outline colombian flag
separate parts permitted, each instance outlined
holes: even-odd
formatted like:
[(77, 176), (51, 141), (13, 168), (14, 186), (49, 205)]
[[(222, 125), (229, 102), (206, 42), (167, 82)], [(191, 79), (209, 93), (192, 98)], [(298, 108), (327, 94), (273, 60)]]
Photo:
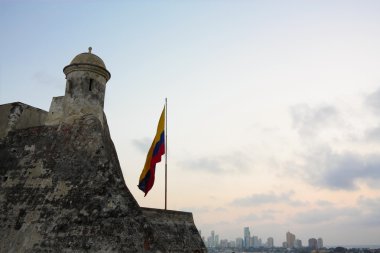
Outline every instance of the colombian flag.
[(147, 155), (146, 162), (139, 179), (139, 184), (138, 186), (140, 190), (144, 192), (146, 196), (152, 187), (154, 183), (155, 177), (155, 172), (156, 164), (161, 161), (161, 157), (165, 152), (165, 108), (164, 106), (158, 125), (156, 135), (151, 146)]

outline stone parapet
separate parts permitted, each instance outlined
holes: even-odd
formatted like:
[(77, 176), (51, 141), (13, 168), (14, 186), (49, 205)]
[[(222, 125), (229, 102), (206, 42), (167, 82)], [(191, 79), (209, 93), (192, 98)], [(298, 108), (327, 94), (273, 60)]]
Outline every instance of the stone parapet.
[(11, 131), (32, 127), (44, 125), (47, 117), (49, 113), (45, 111), (20, 102), (11, 103), (0, 105), (0, 138), (5, 136)]
[(192, 213), (170, 210), (166, 210), (150, 208), (141, 208), (143, 215), (152, 227), (154, 236), (160, 244), (164, 244), (163, 247), (170, 252), (208, 252), (204, 244), (194, 223), (193, 217)]

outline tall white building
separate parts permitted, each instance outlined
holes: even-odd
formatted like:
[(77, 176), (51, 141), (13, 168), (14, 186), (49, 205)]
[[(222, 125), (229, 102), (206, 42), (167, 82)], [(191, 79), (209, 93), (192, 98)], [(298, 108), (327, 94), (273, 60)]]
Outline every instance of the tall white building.
[(246, 248), (250, 247), (249, 246), (250, 239), (251, 235), (250, 237), (250, 232), (249, 227), (245, 227), (244, 230), (244, 245), (242, 245)]

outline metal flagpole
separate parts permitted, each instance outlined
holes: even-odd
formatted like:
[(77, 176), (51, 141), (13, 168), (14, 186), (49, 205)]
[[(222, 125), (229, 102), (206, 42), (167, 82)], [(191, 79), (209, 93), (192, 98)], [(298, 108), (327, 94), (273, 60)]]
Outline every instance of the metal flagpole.
[(167, 155), (168, 151), (167, 140), (167, 98), (165, 98), (165, 210), (167, 210)]

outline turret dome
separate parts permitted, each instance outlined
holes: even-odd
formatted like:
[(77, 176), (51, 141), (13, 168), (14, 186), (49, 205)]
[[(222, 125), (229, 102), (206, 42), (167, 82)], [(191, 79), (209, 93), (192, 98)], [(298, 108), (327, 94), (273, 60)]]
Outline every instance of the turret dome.
[(110, 79), (111, 75), (109, 71), (107, 70), (105, 65), (102, 59), (96, 55), (91, 52), (93, 48), (89, 47), (89, 52), (76, 55), (69, 65), (64, 68), (63, 71), (66, 75), (74, 71), (91, 71), (101, 75), (108, 81)]

